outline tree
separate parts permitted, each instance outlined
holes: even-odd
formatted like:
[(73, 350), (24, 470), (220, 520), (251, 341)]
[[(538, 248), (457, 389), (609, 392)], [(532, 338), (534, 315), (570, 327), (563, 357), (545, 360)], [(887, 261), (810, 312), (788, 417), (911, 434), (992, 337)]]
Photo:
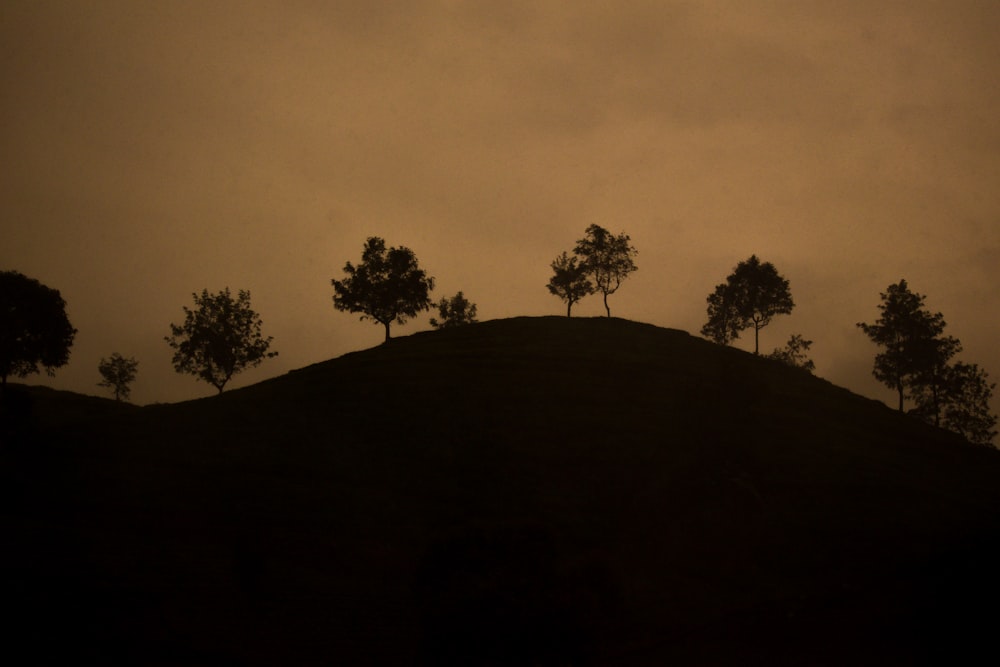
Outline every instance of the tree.
[(177, 372), (191, 374), (215, 387), (220, 394), (233, 375), (258, 365), (266, 358), (277, 356), (277, 352), (268, 351), (273, 337), (264, 338), (261, 332), (262, 320), (250, 307), (250, 292), (242, 289), (234, 300), (228, 288), (213, 295), (204, 289), (200, 295), (193, 294), (196, 309), (184, 307), (185, 319), (183, 325), (170, 324), (172, 335), (164, 338), (174, 350), (173, 363)]
[(589, 281), (588, 269), (586, 265), (580, 262), (578, 257), (569, 255), (564, 251), (551, 264), (554, 273), (547, 285), (548, 291), (567, 303), (567, 317), (571, 317), (571, 307), (585, 296), (594, 293), (596, 287)]
[(778, 361), (793, 367), (801, 369), (813, 374), (815, 368), (815, 364), (808, 356), (809, 347), (811, 347), (812, 341), (804, 339), (800, 334), (793, 334), (789, 339), (784, 348), (777, 348), (766, 357)]
[(631, 245), (629, 236), (623, 233), (616, 236), (596, 224), (592, 224), (585, 231), (585, 237), (577, 242), (574, 252), (579, 258), (588, 275), (592, 277), (596, 290), (602, 293), (607, 316), (610, 317), (610, 310), (607, 300), (609, 295), (617, 291), (624, 279), (637, 268), (633, 260), (638, 251)]
[(336, 309), (353, 313), (362, 313), (361, 320), (370, 319), (385, 326), (385, 340), (390, 341), (390, 326), (394, 321), (402, 324), (422, 311), (429, 310), (433, 304), (429, 295), (434, 286), (434, 279), (419, 268), (414, 252), (405, 247), (392, 247), (387, 250), (383, 239), (371, 236), (365, 243), (361, 263), (355, 267), (348, 261), (344, 268), (346, 279), (331, 281), (335, 291), (334, 304)]
[[(879, 305), (880, 318), (871, 324), (861, 323), (857, 324), (872, 341), (884, 350), (876, 355), (873, 370), (874, 377), (898, 393), (900, 411), (904, 411), (904, 399), (908, 388), (928, 390), (937, 395), (936, 385), (943, 380), (943, 373), (949, 359), (961, 349), (957, 339), (942, 336), (945, 325), (942, 313), (931, 313), (924, 308), (924, 295), (911, 292), (905, 280), (901, 280), (896, 284), (891, 285), (880, 296), (882, 301)], [(934, 409), (935, 420), (940, 410)]]
[(989, 382), (987, 373), (976, 365), (958, 362), (948, 367), (944, 384), (943, 399), (940, 404), (941, 408), (941, 426), (961, 435), (974, 444), (991, 445), (996, 434), (997, 416), (990, 413), (990, 404), (996, 384)]
[(459, 291), (452, 299), (442, 298), (438, 306), (441, 321), (434, 318), (430, 319), (430, 324), (436, 328), (446, 328), (468, 324), (476, 323), (477, 308), (475, 304), (470, 302), (464, 297), (463, 292)]
[(747, 260), (739, 263), (728, 277), (726, 282), (717, 286), (714, 292), (707, 297), (708, 309), (708, 321), (701, 330), (702, 334), (721, 344), (728, 344), (739, 337), (740, 332), (752, 326), (755, 333), (755, 354), (759, 354), (759, 331), (770, 323), (775, 315), (791, 313), (794, 305), (789, 288), (789, 282), (781, 276), (770, 262), (761, 263), (755, 254)]
[(134, 358), (125, 358), (116, 352), (108, 359), (102, 358), (99, 364), (98, 369), (104, 380), (97, 385), (113, 389), (115, 401), (128, 400), (131, 390), (129, 385), (136, 379), (138, 363)]
[(1, 271), (0, 276), (0, 383), (5, 389), (8, 376), (22, 377), (39, 372), (39, 367), (43, 367), (48, 375), (53, 375), (55, 369), (68, 363), (70, 349), (77, 331), (71, 326), (65, 310), (66, 305), (59, 292), (44, 285), (38, 281), (15, 271)]

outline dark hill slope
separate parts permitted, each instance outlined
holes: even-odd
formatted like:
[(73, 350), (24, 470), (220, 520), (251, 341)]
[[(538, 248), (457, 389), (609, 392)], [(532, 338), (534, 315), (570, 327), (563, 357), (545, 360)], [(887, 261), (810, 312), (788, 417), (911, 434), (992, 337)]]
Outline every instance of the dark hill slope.
[(10, 596), (23, 611), (15, 634), (38, 648), (42, 663), (64, 656), (155, 664), (617, 664), (935, 664), (992, 638), (1000, 547), (1000, 458), (812, 376), (675, 331), (614, 319), (520, 318), (410, 336), (212, 399), (70, 418), (34, 420), (4, 450), (5, 519), (12, 537), (3, 564)]

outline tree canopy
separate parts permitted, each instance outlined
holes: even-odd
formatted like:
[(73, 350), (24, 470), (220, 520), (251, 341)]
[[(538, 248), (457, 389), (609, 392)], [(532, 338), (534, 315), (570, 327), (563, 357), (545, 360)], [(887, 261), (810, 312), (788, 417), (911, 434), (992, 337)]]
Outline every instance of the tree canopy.
[(98, 370), (104, 380), (97, 385), (112, 389), (116, 401), (128, 400), (131, 391), (130, 384), (136, 379), (138, 363), (134, 358), (126, 358), (115, 351), (109, 359), (102, 358), (98, 366)]
[(51, 376), (55, 369), (67, 364), (76, 331), (71, 325), (66, 313), (66, 305), (58, 290), (52, 289), (35, 280), (15, 271), (1, 271), (0, 276), (0, 381), (5, 387), (8, 376), (22, 377), (39, 372), (40, 366)]
[(898, 393), (900, 411), (904, 411), (904, 402), (907, 397), (915, 403), (909, 413), (930, 423), (957, 433), (974, 443), (989, 445), (996, 434), (997, 416), (990, 413), (990, 402), (995, 384), (989, 382), (987, 373), (977, 365), (951, 361), (963, 349), (958, 339), (943, 333), (946, 326), (942, 313), (932, 313), (923, 306), (926, 296), (911, 291), (905, 280), (901, 280), (881, 294), (880, 317), (873, 324), (857, 323), (867, 336), (883, 350), (874, 357), (873, 376)]
[(451, 299), (443, 297), (438, 305), (439, 314), (442, 320), (431, 318), (430, 323), (434, 328), (449, 328), (476, 322), (477, 309), (476, 305), (465, 298), (463, 292), (459, 291)]
[(872, 341), (883, 350), (875, 356), (873, 371), (874, 378), (898, 392), (899, 410), (903, 412), (905, 395), (908, 388), (935, 382), (951, 357), (961, 349), (957, 339), (942, 336), (945, 325), (942, 313), (932, 313), (924, 307), (925, 296), (911, 291), (905, 279), (887, 287), (886, 292), (880, 294), (881, 302), (878, 307), (881, 316), (872, 324), (862, 323), (857, 324)]
[(390, 326), (394, 321), (402, 324), (422, 311), (429, 310), (433, 305), (430, 294), (434, 286), (434, 279), (421, 269), (413, 252), (407, 247), (392, 247), (387, 249), (384, 240), (378, 237), (369, 237), (365, 243), (361, 263), (355, 266), (348, 261), (343, 269), (347, 276), (344, 280), (331, 280), (335, 293), (333, 300), (336, 309), (353, 313), (361, 313), (361, 320), (370, 319), (385, 326), (385, 341), (390, 340)]
[(590, 282), (588, 267), (575, 256), (571, 256), (564, 250), (552, 263), (553, 274), (547, 285), (548, 290), (567, 304), (567, 317), (571, 316), (571, 307), (585, 296), (594, 293), (596, 287)]
[(707, 298), (708, 308), (708, 321), (701, 330), (702, 334), (720, 344), (728, 344), (739, 337), (741, 331), (753, 327), (755, 335), (755, 354), (759, 354), (759, 331), (768, 324), (775, 315), (790, 313), (794, 306), (789, 287), (789, 281), (782, 277), (771, 262), (762, 262), (753, 254), (748, 260), (740, 262), (724, 283), (717, 286)]
[(258, 314), (250, 308), (250, 291), (240, 290), (235, 300), (228, 288), (212, 295), (205, 289), (200, 295), (193, 294), (195, 309), (184, 308), (185, 320), (182, 325), (170, 324), (172, 335), (164, 338), (174, 350), (173, 363), (177, 372), (191, 374), (215, 387), (220, 394), (233, 375), (258, 365), (265, 359), (277, 356), (278, 352), (268, 351), (273, 337), (264, 338), (261, 331), (262, 321)]
[(585, 231), (585, 237), (577, 242), (574, 250), (586, 272), (592, 279), (597, 291), (602, 293), (607, 316), (611, 317), (608, 302), (608, 296), (616, 291), (629, 274), (637, 270), (633, 258), (638, 254), (636, 249), (632, 246), (628, 235), (623, 233), (614, 235), (602, 227), (592, 223)]

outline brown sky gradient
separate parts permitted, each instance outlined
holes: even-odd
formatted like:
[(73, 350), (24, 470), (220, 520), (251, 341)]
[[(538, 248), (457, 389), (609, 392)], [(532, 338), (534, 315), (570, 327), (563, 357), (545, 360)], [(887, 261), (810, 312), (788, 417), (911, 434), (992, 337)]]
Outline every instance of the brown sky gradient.
[[(15, 269), (61, 291), (78, 334), (69, 365), (39, 383), (100, 395), (97, 361), (116, 351), (141, 361), (134, 402), (175, 401), (214, 393), (212, 387), (173, 371), (164, 337), (196, 290), (248, 289), (280, 356), (234, 379), (233, 388), (381, 342), (383, 329), (333, 309), (331, 281), (372, 234), (411, 248), (437, 282), (436, 298), (461, 290), (479, 306), (480, 319), (564, 313), (564, 306), (545, 289), (553, 257), (572, 246), (591, 222), (630, 234), (639, 251), (638, 270), (611, 299), (612, 315), (697, 332), (705, 321), (705, 298), (739, 261), (756, 252), (789, 278), (797, 309), (762, 331), (762, 349), (771, 350), (797, 331), (812, 340), (818, 375), (860, 393), (892, 402), (892, 395), (869, 376), (875, 349), (854, 324), (876, 318), (879, 291), (905, 277), (965, 345), (961, 359), (981, 364), (998, 380), (1000, 305), (1000, 2), (451, 2), (127, 2), (4, 2), (0, 8), (1, 269)], [(603, 314), (600, 298), (590, 297), (573, 310), (580, 316)], [(426, 315), (394, 331), (398, 336), (428, 328)]]

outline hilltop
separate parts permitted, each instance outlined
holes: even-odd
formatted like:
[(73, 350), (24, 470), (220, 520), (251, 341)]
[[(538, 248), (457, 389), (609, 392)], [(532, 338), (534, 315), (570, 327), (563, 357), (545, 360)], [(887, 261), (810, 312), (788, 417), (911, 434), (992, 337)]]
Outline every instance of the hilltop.
[(29, 392), (33, 417), (3, 432), (3, 519), (11, 537), (2, 564), (13, 606), (22, 611), (11, 635), (36, 648), (40, 663), (66, 658), (161, 664), (782, 664), (921, 664), (947, 660), (992, 638), (992, 616), (982, 614), (1000, 591), (994, 565), (1000, 554), (1000, 452), (980, 448), (801, 371), (677, 331), (617, 319), (514, 318), (413, 335), (212, 398), (139, 408), (58, 392)]

